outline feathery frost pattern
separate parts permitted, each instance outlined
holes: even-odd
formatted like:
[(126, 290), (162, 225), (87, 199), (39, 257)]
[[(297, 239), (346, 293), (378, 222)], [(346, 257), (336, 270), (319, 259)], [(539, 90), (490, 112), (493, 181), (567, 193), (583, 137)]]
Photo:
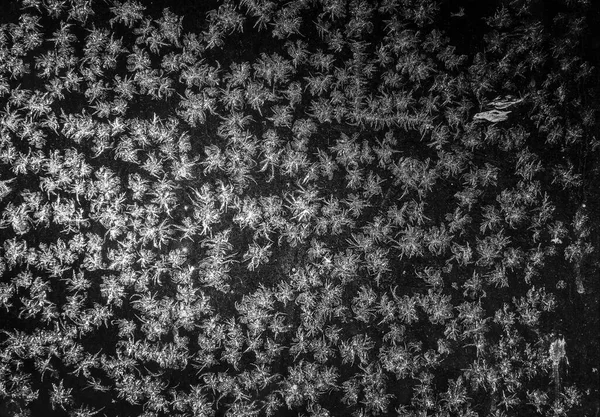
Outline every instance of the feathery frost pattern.
[(22, 0), (9, 3), (0, 18), (0, 415), (185, 417), (250, 416), (597, 416), (599, 341), (587, 337), (598, 329), (598, 226), (600, 218), (597, 66), (598, 51), (590, 30), (599, 23), (588, 1), (559, 1), (543, 6), (532, 0), (478, 2), (460, 9), (440, 0), (307, 0), (303, 1), (239, 0), (176, 2), (125, 0)]

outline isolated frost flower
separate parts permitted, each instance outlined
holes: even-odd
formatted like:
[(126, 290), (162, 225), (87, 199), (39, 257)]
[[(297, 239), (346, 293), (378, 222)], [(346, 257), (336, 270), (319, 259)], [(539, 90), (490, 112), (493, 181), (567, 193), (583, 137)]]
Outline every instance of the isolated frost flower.
[(65, 410), (72, 404), (73, 400), (71, 393), (73, 388), (65, 388), (62, 380), (57, 384), (52, 383), (52, 390), (50, 394), (50, 400), (52, 409), (54, 410), (58, 407)]
[(261, 246), (253, 242), (249, 247), (247, 252), (243, 256), (243, 261), (248, 262), (247, 268), (251, 271), (254, 271), (259, 265), (267, 263), (269, 261), (269, 257), (273, 252), (269, 250), (271, 246), (270, 243), (264, 246)]

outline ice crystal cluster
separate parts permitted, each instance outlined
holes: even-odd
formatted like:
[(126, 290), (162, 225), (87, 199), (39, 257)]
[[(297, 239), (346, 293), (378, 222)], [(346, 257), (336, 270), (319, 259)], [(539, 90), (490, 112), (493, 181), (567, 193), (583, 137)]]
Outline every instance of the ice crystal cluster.
[(442, 0), (224, 0), (185, 2), (97, 0), (20, 0), (3, 6), (0, 27), (0, 415), (5, 416), (237, 417), (260, 416), (545, 416), (598, 415), (598, 348), (598, 233), (598, 91), (596, 65), (600, 50), (590, 37), (594, 17), (586, 0), (545, 2), (530, 0), (466, 2), (464, 9)]

